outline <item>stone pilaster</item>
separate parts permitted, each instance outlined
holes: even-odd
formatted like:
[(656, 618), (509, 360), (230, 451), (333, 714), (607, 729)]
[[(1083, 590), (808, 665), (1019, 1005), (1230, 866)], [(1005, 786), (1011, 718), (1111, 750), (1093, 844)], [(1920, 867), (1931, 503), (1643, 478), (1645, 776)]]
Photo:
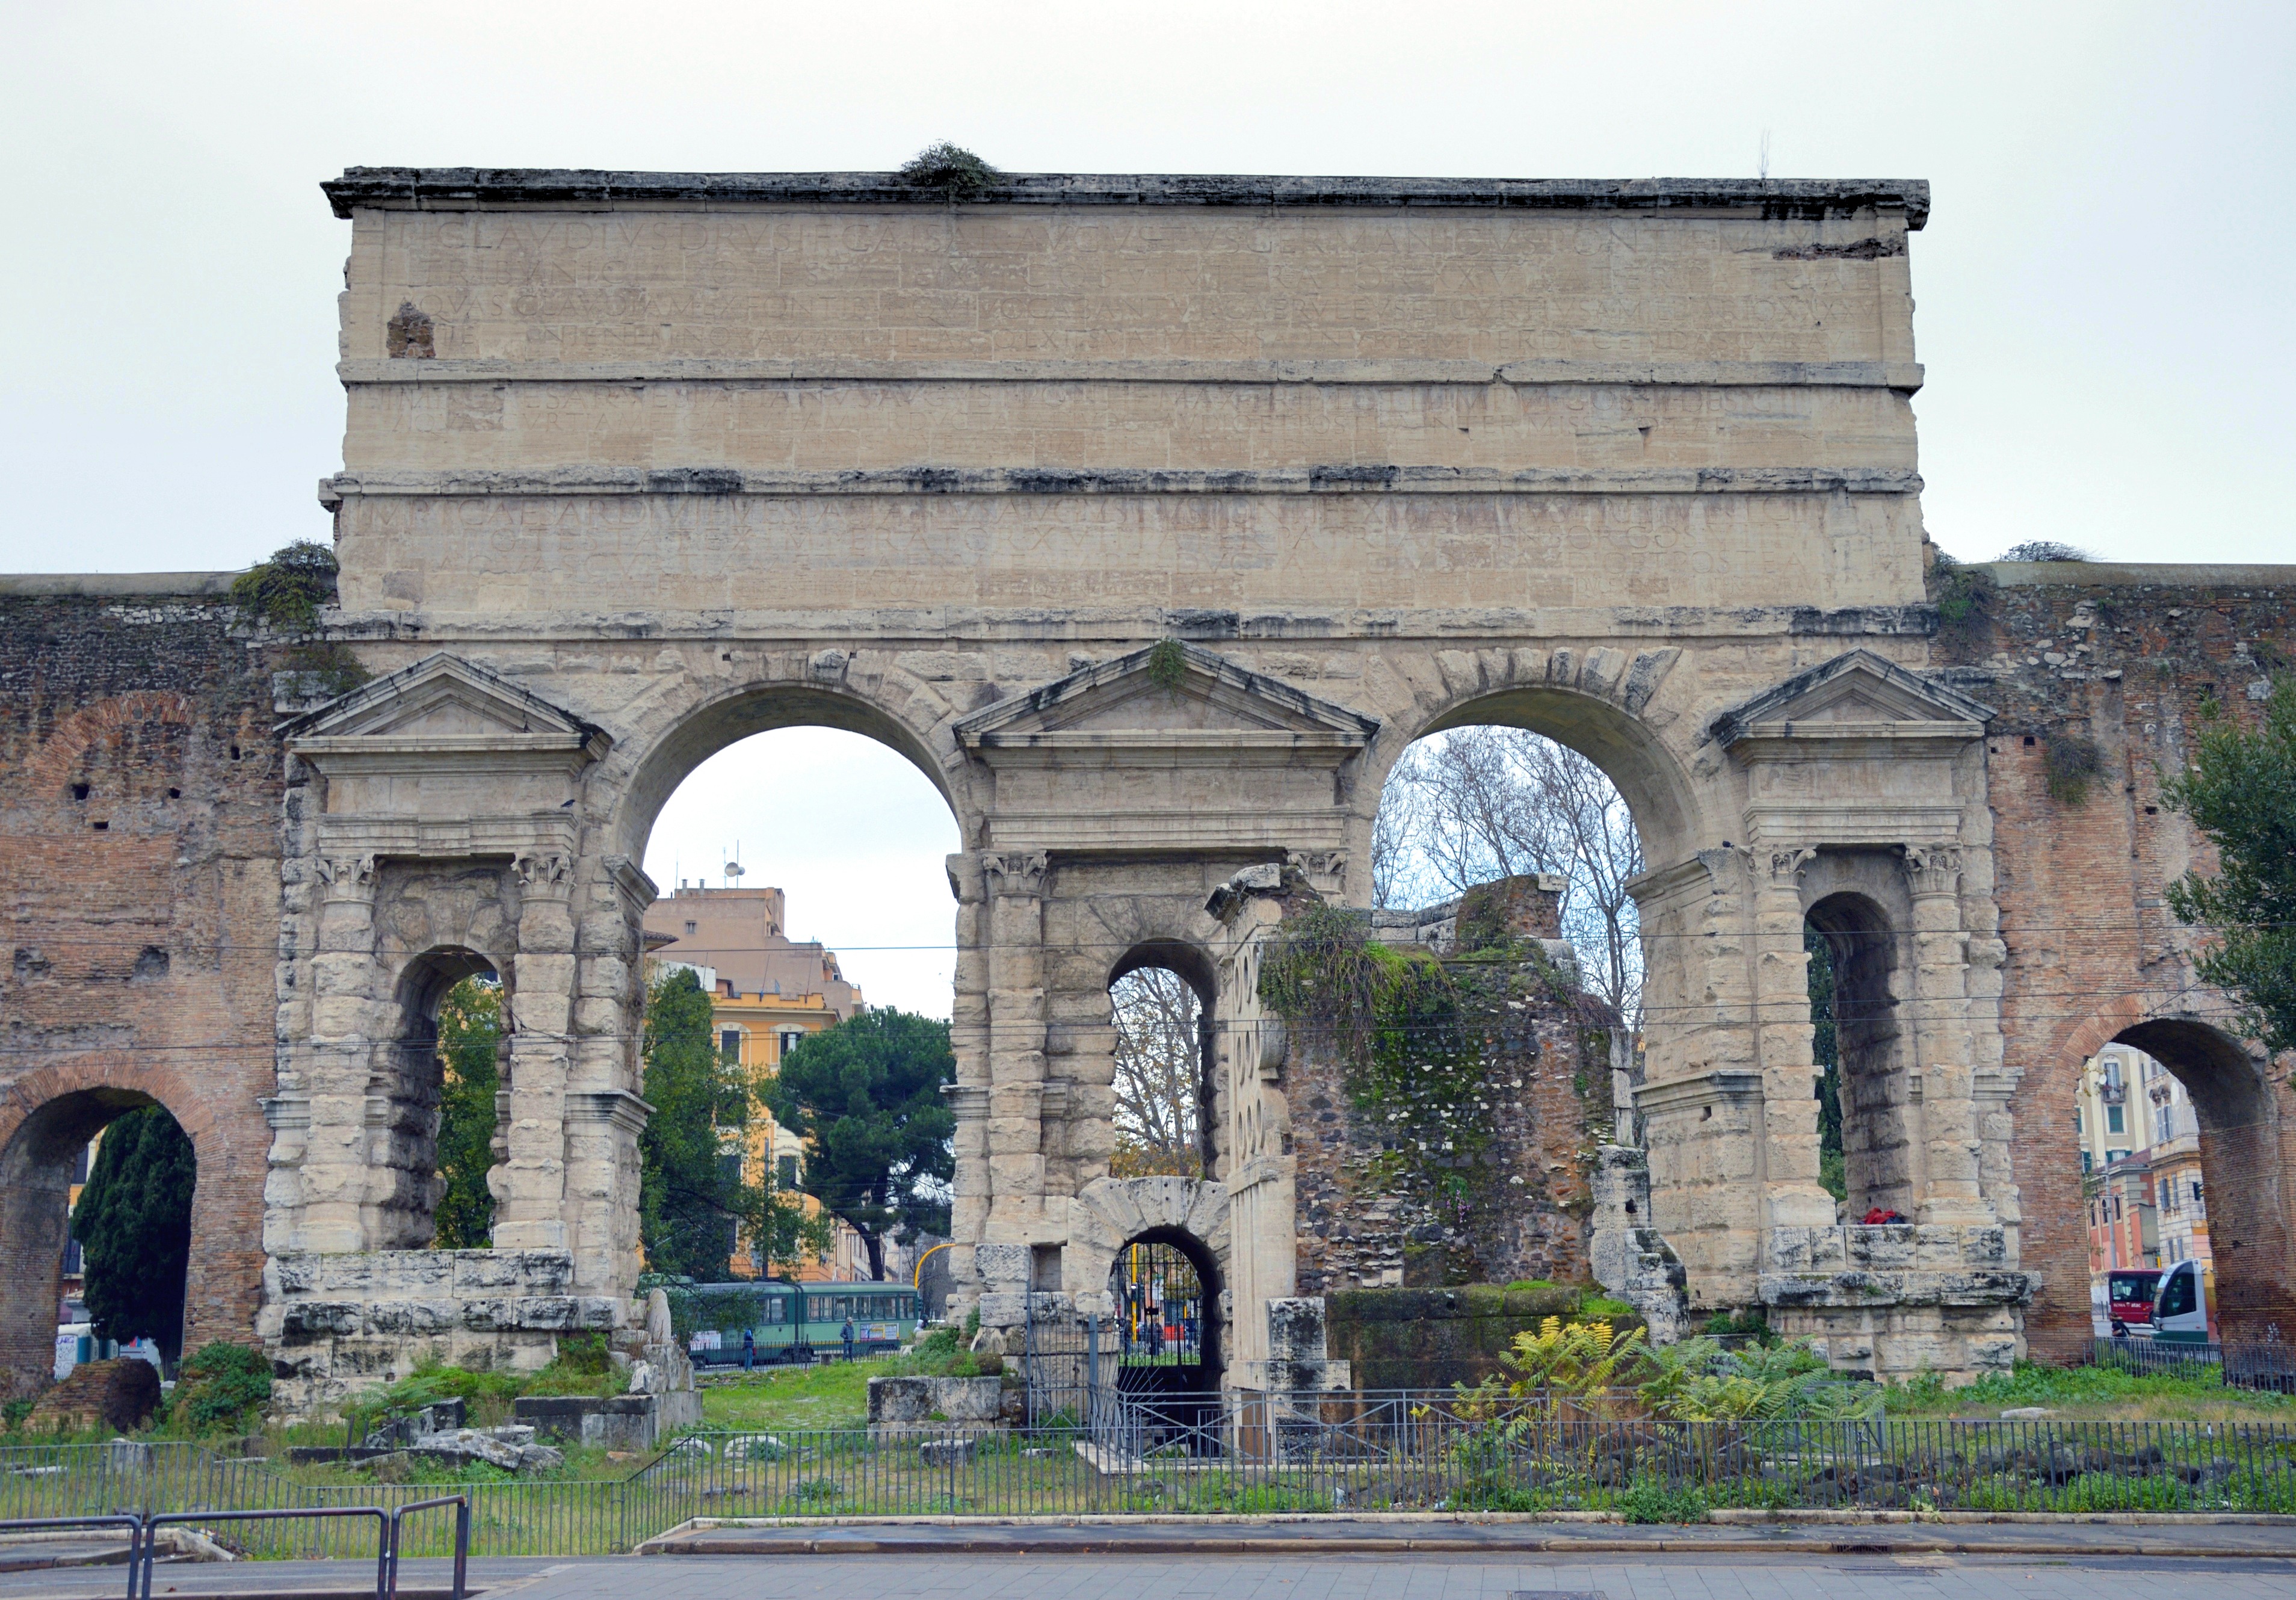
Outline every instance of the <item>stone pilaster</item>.
[(991, 1080), (986, 874), (981, 857), (962, 852), (945, 858), (951, 891), (956, 901), (951, 1038), (956, 1080), (946, 1092), (955, 1119), (954, 1146), (955, 1168), (950, 1272), (955, 1289), (954, 1309), (960, 1313), (979, 1296), (973, 1247), (984, 1239), (993, 1195), (988, 1128), (989, 1084)]
[(372, 855), (323, 857), (316, 948), (312, 962), (311, 1035), (305, 1063), (307, 1095), (301, 1182), (302, 1214), (293, 1236), (299, 1248), (324, 1252), (356, 1251), (370, 1247), (366, 1203), (370, 1182), (368, 1118), (369, 1084), (377, 1042), (390, 1031), (379, 1000), (374, 945), (375, 860)]
[[(1043, 1151), (1043, 1102), (1046, 1087), (1046, 1005), (1044, 942), (1044, 897), (1050, 865), (1043, 852), (989, 853), (981, 858), (988, 898), (989, 1081), (986, 1141), (991, 1194), (984, 1242), (1024, 1245), (1044, 1223), (1046, 1165)], [(988, 1282), (985, 1268), (980, 1275), (984, 1292), (1027, 1292), (1027, 1251), (1020, 1251), (1020, 1282)]]
[(1820, 1185), (1813, 1029), (1808, 1008), (1808, 966), (1800, 886), (1801, 870), (1817, 853), (1808, 848), (1776, 847), (1752, 852), (1749, 864), (1754, 902), (1754, 1009), (1764, 1095), (1764, 1170), (1767, 1223), (1771, 1227), (1823, 1227), (1835, 1220), (1835, 1201)]
[(568, 1251), (571, 1246), (567, 1218), (566, 1123), (576, 971), (573, 923), (570, 909), (573, 862), (555, 853), (521, 856), (517, 863), (522, 889), (517, 957), (510, 989), (512, 1021), (504, 1158), (489, 1172), (488, 1186), (497, 1201), (492, 1239), (496, 1249)]
[(1960, 897), (1962, 856), (1957, 847), (1907, 846), (1903, 860), (1912, 904), (1915, 978), (1911, 1022), (1921, 1095), (1921, 1135), (1926, 1177), (1918, 1214), (1924, 1223), (1986, 1224), (1996, 1218), (1980, 1189), (1980, 1142), (1967, 1018), (1968, 937), (1964, 929)]

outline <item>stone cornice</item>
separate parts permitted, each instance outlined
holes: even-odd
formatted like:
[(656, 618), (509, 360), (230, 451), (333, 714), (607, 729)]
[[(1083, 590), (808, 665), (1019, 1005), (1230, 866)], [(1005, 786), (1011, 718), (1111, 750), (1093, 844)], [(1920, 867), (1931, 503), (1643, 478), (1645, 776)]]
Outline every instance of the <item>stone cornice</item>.
[(850, 471), (745, 470), (725, 467), (570, 467), (528, 470), (348, 471), (319, 480), (318, 499), (329, 511), (358, 496), (455, 497), (677, 495), (728, 496), (921, 496), (924, 495), (1070, 496), (1411, 494), (1826, 494), (1916, 495), (1923, 486), (1919, 474), (1907, 469), (1822, 466), (1742, 469), (1501, 469), (1350, 464), (1278, 469), (1169, 470), (1131, 468), (953, 468), (921, 466)]
[[(978, 198), (961, 202), (967, 211), (987, 206), (1147, 206), (1195, 208), (1430, 209), (1643, 212), (1673, 217), (1817, 220), (1876, 210), (1902, 212), (1909, 230), (1924, 226), (1931, 201), (1926, 180), (1768, 180), (1662, 178), (1618, 180), (1220, 175), (1111, 175), (1008, 174)], [(348, 218), (356, 209), (440, 210), (554, 209), (717, 209), (739, 206), (921, 206), (953, 209), (939, 189), (910, 185), (890, 172), (696, 173), (525, 168), (355, 167), (321, 185), (338, 217)]]
[(1885, 388), (1912, 394), (1923, 385), (1923, 368), (1915, 363), (1710, 361), (1655, 362), (1529, 359), (1501, 364), (1453, 360), (1375, 359), (1267, 360), (1021, 360), (697, 359), (582, 362), (472, 359), (361, 358), (339, 362), (337, 374), (345, 386), (414, 384), (569, 384), (838, 382), (871, 383), (1073, 382), (1268, 385), (1437, 385)]

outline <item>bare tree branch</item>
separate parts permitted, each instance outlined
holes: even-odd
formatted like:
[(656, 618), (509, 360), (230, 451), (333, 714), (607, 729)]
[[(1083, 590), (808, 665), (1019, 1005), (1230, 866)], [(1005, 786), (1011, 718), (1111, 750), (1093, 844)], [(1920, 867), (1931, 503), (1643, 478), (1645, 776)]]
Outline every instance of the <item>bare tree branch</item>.
[(1409, 751), (1390, 775), (1374, 827), (1374, 901), (1382, 906), (1427, 905), (1497, 877), (1531, 873), (1561, 874), (1567, 881), (1562, 908), (1562, 932), (1578, 952), (1589, 984), (1633, 1023), (1639, 1024), (1642, 972), (1636, 909), (1624, 885), (1644, 869), (1639, 837), (1621, 795), (1596, 765), (1578, 752), (1534, 733), (1510, 727), (1471, 726), (1429, 737)]
[(1171, 969), (1145, 966), (1120, 978), (1111, 989), (1117, 1038), (1114, 1120), (1124, 1177), (1154, 1172), (1194, 1175), (1199, 1169), (1200, 1035), (1197, 997), (1193, 988)]

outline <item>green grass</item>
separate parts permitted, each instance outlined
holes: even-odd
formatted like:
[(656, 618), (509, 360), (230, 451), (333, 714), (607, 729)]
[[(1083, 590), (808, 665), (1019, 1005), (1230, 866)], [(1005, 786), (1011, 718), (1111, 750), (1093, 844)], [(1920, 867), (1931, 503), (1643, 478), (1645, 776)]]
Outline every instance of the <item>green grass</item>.
[(886, 1375), (889, 1365), (873, 1360), (759, 1369), (734, 1383), (713, 1383), (701, 1391), (704, 1428), (758, 1431), (857, 1428), (867, 1425), (866, 1380), (873, 1375)]
[(2038, 1407), (2053, 1410), (2063, 1420), (2175, 1421), (2296, 1421), (2296, 1400), (2287, 1396), (2226, 1387), (2214, 1371), (2197, 1367), (2192, 1375), (2140, 1374), (2105, 1366), (2062, 1367), (2021, 1361), (2011, 1374), (1989, 1375), (1961, 1389), (1948, 1389), (1932, 1374), (1888, 1388), (1886, 1405), (1890, 1415), (1914, 1417), (1996, 1417), (2003, 1409)]

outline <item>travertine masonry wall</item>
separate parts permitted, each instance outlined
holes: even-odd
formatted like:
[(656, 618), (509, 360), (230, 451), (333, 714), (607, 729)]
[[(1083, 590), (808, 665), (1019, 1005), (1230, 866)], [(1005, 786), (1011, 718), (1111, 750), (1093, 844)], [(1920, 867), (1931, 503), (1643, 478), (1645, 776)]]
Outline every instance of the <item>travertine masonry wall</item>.
[(39, 1388), (50, 1376), (71, 1165), (88, 1136), (125, 1109), (163, 1104), (193, 1138), (198, 1164), (184, 1345), (253, 1338), (263, 1262), (261, 1238), (267, 1131), (261, 1103), (274, 1085), (274, 971), (279, 925), (282, 751), (273, 731), (271, 651), (240, 630), (226, 579), (201, 573), (94, 579), (0, 578), (0, 875), (8, 959), (0, 971), (0, 1364), (13, 1391)]

